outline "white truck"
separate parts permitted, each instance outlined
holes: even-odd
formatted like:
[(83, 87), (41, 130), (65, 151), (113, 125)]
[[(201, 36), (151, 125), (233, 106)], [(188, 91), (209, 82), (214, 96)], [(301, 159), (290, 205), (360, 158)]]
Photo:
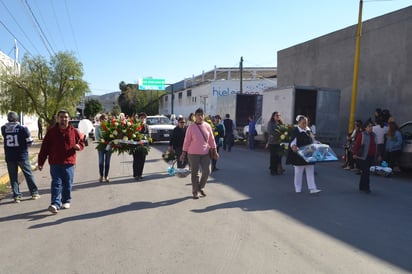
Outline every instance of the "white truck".
[(291, 86), (282, 88), (268, 89), (263, 92), (262, 113), (261, 124), (255, 127), (261, 129), (264, 141), (267, 141), (267, 124), (270, 119), (273, 112), (277, 111), (282, 115), (282, 119), (285, 124), (296, 124), (295, 117), (300, 114), (310, 117), (311, 123), (316, 126), (316, 139), (322, 142), (332, 144), (338, 143), (340, 138), (339, 125), (340, 90), (331, 88), (299, 86)]

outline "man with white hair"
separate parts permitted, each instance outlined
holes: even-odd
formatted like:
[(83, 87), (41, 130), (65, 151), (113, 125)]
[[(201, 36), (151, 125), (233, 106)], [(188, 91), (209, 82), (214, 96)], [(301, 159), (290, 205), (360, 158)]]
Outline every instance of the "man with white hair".
[(1, 132), (4, 140), (5, 161), (6, 160), (9, 177), (15, 203), (19, 203), (22, 197), (22, 194), (19, 189), (18, 176), (18, 168), (20, 167), (23, 173), (33, 200), (37, 200), (40, 196), (34, 178), (31, 168), (31, 165), (29, 160), (28, 147), (32, 145), (33, 141), (29, 129), (18, 122), (19, 118), (16, 112), (12, 111), (7, 114), (8, 123), (7, 123), (1, 127)]

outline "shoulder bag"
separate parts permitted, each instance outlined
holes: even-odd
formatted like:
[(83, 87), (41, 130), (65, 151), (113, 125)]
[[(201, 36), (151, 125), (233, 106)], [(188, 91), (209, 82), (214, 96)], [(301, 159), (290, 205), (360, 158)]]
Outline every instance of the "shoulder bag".
[[(218, 159), (218, 155), (217, 154), (216, 149), (209, 148), (208, 154), (211, 160), (216, 160)], [(204, 139), (207, 144), (208, 144), (207, 139), (200, 127), (199, 124), (196, 124)]]

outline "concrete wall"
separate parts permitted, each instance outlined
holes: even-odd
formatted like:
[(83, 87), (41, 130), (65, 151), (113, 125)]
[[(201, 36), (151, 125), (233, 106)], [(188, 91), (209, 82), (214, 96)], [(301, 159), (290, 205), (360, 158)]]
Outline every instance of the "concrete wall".
[[(355, 118), (365, 120), (374, 116), (375, 108), (389, 109), (399, 125), (412, 119), (412, 61), (412, 5), (410, 7), (363, 22), (363, 28), (361, 42), (357, 100)], [(328, 87), (341, 89), (340, 120), (342, 138), (348, 130), (352, 88), (356, 35), (357, 26), (355, 25), (283, 50), (278, 52), (278, 87), (290, 86), (294, 84), (299, 85)]]

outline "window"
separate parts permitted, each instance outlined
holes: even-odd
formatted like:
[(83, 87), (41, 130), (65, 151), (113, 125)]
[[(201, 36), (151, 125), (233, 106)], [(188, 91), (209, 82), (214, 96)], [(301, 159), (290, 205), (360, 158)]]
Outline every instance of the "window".
[(187, 91), (187, 97), (191, 97), (192, 95), (192, 91), (193, 90), (189, 89)]

